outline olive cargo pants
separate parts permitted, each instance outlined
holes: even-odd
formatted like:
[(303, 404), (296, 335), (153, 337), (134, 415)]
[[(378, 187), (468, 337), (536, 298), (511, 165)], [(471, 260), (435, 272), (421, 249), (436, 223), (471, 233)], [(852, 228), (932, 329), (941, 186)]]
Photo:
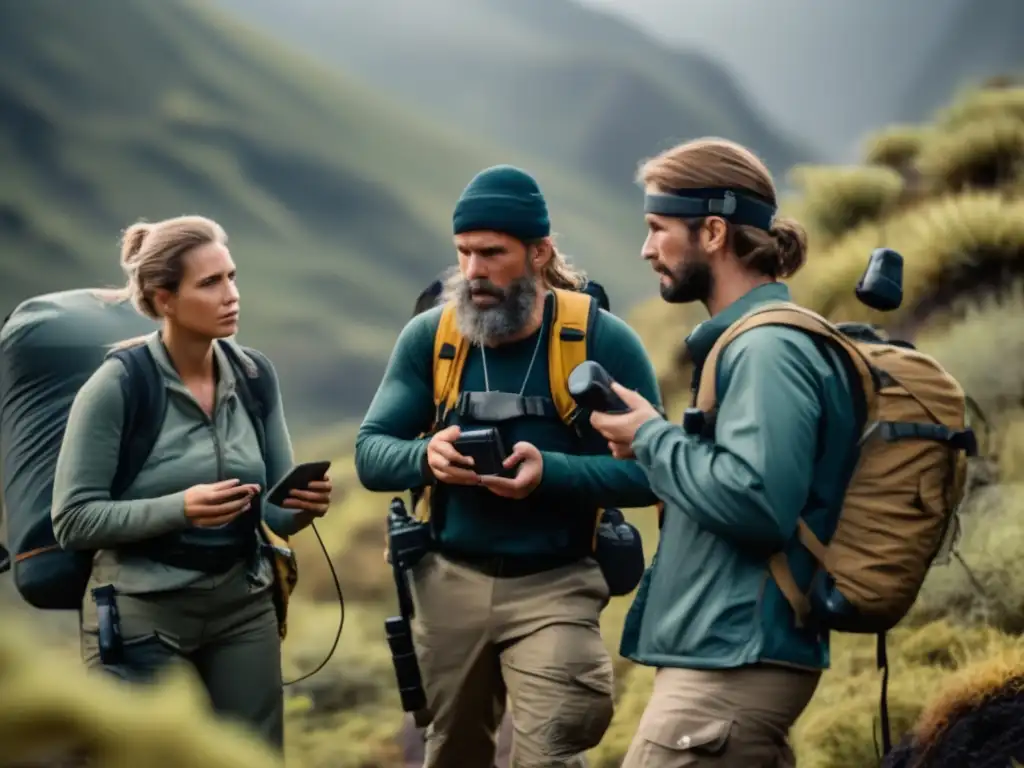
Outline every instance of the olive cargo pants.
[(707, 670), (660, 668), (656, 671), (653, 691), (621, 768), (793, 768), (796, 760), (788, 742), (788, 732), (810, 701), (820, 679), (820, 672), (768, 665), (754, 665), (735, 669)]
[(88, 666), (101, 669), (129, 682), (146, 682), (165, 664), (189, 662), (203, 682), (216, 712), (247, 725), (279, 751), (283, 749), (283, 695), (281, 665), (281, 643), (270, 589), (252, 590), (242, 565), (222, 577), (208, 577), (216, 586), (209, 588), (199, 586), (179, 591), (138, 596), (116, 595), (123, 642), (121, 662), (103, 665), (99, 657), (97, 621), (97, 608), (88, 590), (83, 601), (82, 624), (82, 656)]
[(517, 768), (585, 767), (583, 753), (600, 743), (613, 715), (613, 665), (600, 635), (599, 616), (608, 600), (608, 587), (597, 563), (589, 558), (553, 570), (522, 577), (494, 577), (431, 552), (408, 575), (415, 613), (412, 623), (413, 640), (433, 721), (427, 728), (425, 768), (489, 768), (494, 764), (497, 730), (509, 700), (514, 730), (511, 765)]

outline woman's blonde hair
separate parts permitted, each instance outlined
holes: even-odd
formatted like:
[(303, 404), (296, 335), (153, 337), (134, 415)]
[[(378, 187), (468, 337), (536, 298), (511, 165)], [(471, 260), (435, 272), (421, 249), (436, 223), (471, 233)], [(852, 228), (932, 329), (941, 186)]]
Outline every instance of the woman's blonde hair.
[(227, 236), (223, 228), (213, 220), (200, 216), (181, 216), (152, 223), (140, 222), (134, 224), (124, 231), (121, 242), (121, 265), (127, 277), (126, 291), (138, 311), (155, 320), (161, 317), (154, 303), (155, 292), (159, 289), (177, 291), (183, 278), (185, 269), (184, 257), (194, 248), (211, 243), (227, 244)]
[[(744, 190), (773, 205), (777, 205), (777, 191), (770, 172), (763, 162), (751, 151), (735, 142), (718, 138), (702, 138), (678, 145), (644, 162), (639, 169), (638, 181), (646, 186), (653, 186), (664, 192), (703, 188), (730, 188)], [(804, 228), (794, 220), (776, 216), (768, 231), (745, 225), (729, 225), (731, 242), (738, 259), (748, 267), (773, 278), (786, 278), (798, 271), (806, 261), (807, 237)]]
[[(157, 288), (173, 292), (178, 290), (185, 272), (184, 257), (194, 248), (211, 243), (227, 244), (227, 234), (217, 222), (205, 217), (192, 215), (171, 218), (152, 223), (138, 222), (127, 228), (122, 234), (120, 254), (121, 266), (127, 277), (127, 284), (119, 293), (120, 297), (130, 299), (137, 311), (156, 321), (162, 317), (153, 301)], [(144, 343), (148, 337), (140, 336), (115, 343), (111, 349), (127, 349)]]

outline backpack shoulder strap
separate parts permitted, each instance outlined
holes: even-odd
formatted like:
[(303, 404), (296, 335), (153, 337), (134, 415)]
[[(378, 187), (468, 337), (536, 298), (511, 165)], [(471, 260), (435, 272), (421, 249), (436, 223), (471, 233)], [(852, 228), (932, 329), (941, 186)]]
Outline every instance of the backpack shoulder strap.
[(876, 408), (878, 383), (877, 373), (857, 344), (826, 319), (808, 309), (789, 302), (781, 302), (762, 306), (747, 314), (731, 325), (714, 344), (703, 365), (697, 392), (696, 407), (704, 412), (712, 412), (717, 406), (717, 363), (726, 346), (741, 334), (754, 328), (767, 325), (784, 325), (800, 329), (834, 343), (847, 354), (859, 379), (859, 383), (865, 399), (865, 424), (873, 423)]
[(439, 423), (446, 412), (455, 406), (459, 395), (459, 384), (468, 352), (469, 345), (458, 329), (456, 314), (456, 303), (448, 302), (443, 308), (434, 340), (433, 355), (433, 390), (435, 407)]
[(598, 301), (592, 296), (580, 291), (553, 289), (555, 297), (555, 308), (552, 323), (549, 347), (549, 377), (552, 399), (560, 418), (567, 424), (571, 424), (577, 415), (578, 407), (568, 390), (568, 377), (573, 369), (588, 358), (589, 334), (599, 309)]
[[(276, 381), (276, 374), (270, 361), (259, 351), (249, 347), (237, 347), (232, 343), (220, 342), (220, 347), (225, 353), (234, 372), (236, 381), (236, 390), (243, 407), (248, 414), (256, 431), (261, 454), (266, 457), (266, 435), (265, 422), (274, 398), (274, 388)], [(249, 359), (244, 360), (242, 353)]]
[[(860, 382), (850, 381), (859, 386), (863, 399), (865, 426), (875, 422), (877, 409), (878, 374), (858, 346), (838, 328), (820, 315), (790, 302), (780, 302), (759, 307), (741, 318), (728, 328), (716, 342), (704, 363), (697, 392), (696, 407), (709, 414), (717, 408), (716, 371), (718, 359), (727, 345), (745, 331), (765, 325), (785, 325), (803, 330), (821, 339), (832, 342), (844, 352), (850, 364), (849, 373), (858, 377)], [(778, 587), (794, 611), (797, 627), (803, 627), (810, 611), (809, 599), (799, 588), (794, 579), (784, 552), (779, 551), (770, 558), (769, 567)], [(799, 519), (797, 529), (798, 538), (822, 566), (826, 561), (826, 549), (804, 520)]]
[(167, 402), (166, 392), (162, 376), (152, 355), (145, 343), (114, 351), (109, 357), (119, 360), (124, 367), (125, 373), (121, 380), (122, 397), (124, 406), (118, 466), (111, 487), (111, 496), (118, 499), (130, 485), (141, 470), (159, 437)]

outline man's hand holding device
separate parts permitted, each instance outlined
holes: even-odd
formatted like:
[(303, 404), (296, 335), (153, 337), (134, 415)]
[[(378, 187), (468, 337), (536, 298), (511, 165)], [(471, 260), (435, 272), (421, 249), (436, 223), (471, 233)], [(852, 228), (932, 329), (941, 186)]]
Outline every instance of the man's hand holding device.
[(331, 465), (330, 461), (317, 461), (298, 464), (270, 490), (267, 497), (267, 502), (296, 512), (314, 517), (321, 517), (327, 512), (331, 502), (332, 484), (327, 472)]
[(455, 485), (480, 485), (480, 478), (473, 469), (473, 459), (460, 453), (454, 444), (460, 435), (460, 429), (456, 424), (443, 429), (434, 434), (427, 445), (427, 463), (431, 472), (438, 481)]
[(539, 450), (530, 443), (522, 442), (515, 444), (511, 453), (506, 452), (499, 433), (494, 426), (463, 431), (457, 426), (450, 426), (436, 433), (428, 444), (427, 461), (432, 473), (439, 481), (459, 485), (481, 485), (499, 496), (518, 499), (526, 497), (539, 485), (543, 469), (543, 461)]
[(573, 369), (568, 380), (569, 392), (580, 406), (591, 411), (590, 423), (607, 441), (613, 456), (620, 459), (634, 458), (632, 443), (640, 426), (653, 418), (661, 418), (661, 414), (641, 395), (616, 383), (601, 365), (593, 361), (586, 361)]

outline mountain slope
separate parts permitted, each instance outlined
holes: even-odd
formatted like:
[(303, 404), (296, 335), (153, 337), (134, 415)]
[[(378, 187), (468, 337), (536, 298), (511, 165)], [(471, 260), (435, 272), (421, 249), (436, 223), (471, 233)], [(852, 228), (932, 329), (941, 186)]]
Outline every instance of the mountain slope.
[(612, 300), (624, 305), (651, 291), (649, 279), (632, 268), (643, 224), (637, 213), (562, 173), (553, 174), (531, 159), (439, 130), (364, 89), (297, 56), (199, 2), (124, 3), (119, 0), (91, 0), (88, 4), (38, 0), (4, 3), (0, 12), (0, 195), (0, 306), (5, 312), (30, 294), (76, 286), (121, 284), (116, 255), (118, 232), (133, 221), (196, 212), (218, 218), (229, 232), (243, 290), (243, 341), (262, 347), (276, 362), (295, 422), (302, 426), (360, 414), (372, 395), (396, 335), (422, 286), (453, 259), (449, 233), (451, 205), (470, 176), (484, 166), (505, 161), (527, 164), (546, 188), (563, 245), (612, 289)]
[(1024, 76), (1024, 4), (1017, 0), (960, 0), (960, 6), (945, 26), (943, 34), (913, 74), (906, 92), (896, 106), (896, 120), (915, 121), (925, 119), (931, 112), (947, 102), (951, 92), (968, 88), (985, 79), (1000, 76)]
[(623, 195), (633, 194), (632, 180), (638, 161), (677, 141), (705, 134), (725, 135), (754, 147), (779, 175), (795, 161), (811, 159), (804, 148), (766, 123), (719, 65), (702, 55), (666, 48), (617, 18), (562, 0), (376, 0), (372, 3), (355, 0), (218, 0), (288, 40), (418, 105), (424, 111), (591, 175)]

